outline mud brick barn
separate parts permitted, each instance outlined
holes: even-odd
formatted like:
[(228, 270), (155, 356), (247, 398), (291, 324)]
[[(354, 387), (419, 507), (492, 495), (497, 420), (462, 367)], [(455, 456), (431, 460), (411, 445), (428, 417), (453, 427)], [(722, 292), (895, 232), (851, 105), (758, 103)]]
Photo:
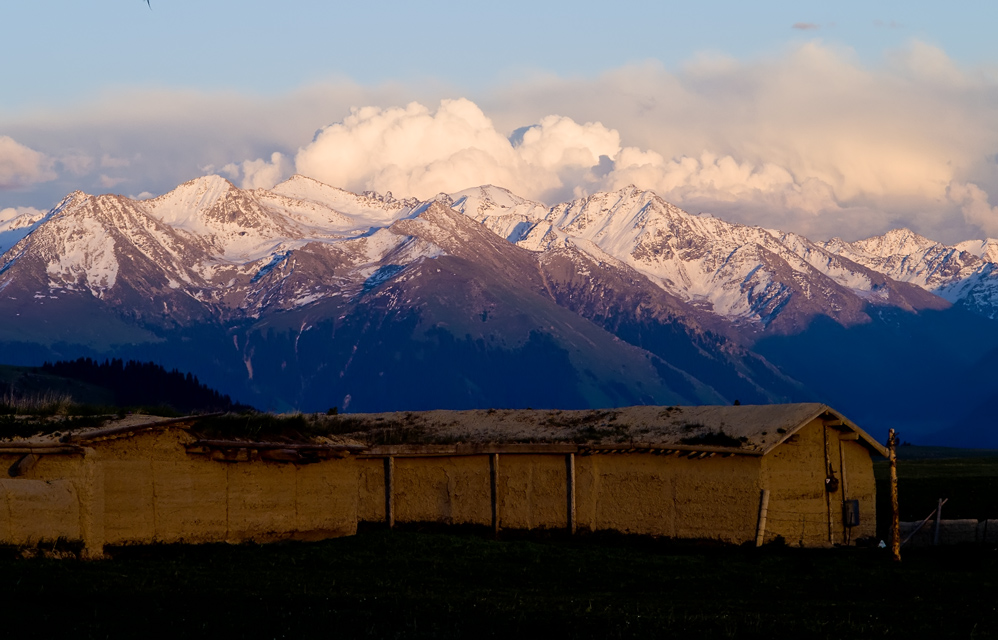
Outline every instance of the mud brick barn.
[(56, 421), (46, 433), (0, 441), (0, 459), (7, 477), (0, 479), (0, 545), (35, 545), (59, 540), (77, 545), (83, 556), (100, 556), (107, 545), (260, 541), (327, 538), (354, 534), (363, 522), (475, 525), (496, 530), (616, 531), (631, 534), (757, 545), (778, 539), (805, 547), (853, 544), (875, 534), (875, 487), (871, 456), (887, 454), (882, 446), (838, 412), (823, 404), (678, 407), (651, 406), (579, 411), (535, 410), (441, 411), (299, 417), (308, 428), (247, 436), (220, 417), (193, 417), (170, 420), (133, 416), (95, 428), (64, 432)]

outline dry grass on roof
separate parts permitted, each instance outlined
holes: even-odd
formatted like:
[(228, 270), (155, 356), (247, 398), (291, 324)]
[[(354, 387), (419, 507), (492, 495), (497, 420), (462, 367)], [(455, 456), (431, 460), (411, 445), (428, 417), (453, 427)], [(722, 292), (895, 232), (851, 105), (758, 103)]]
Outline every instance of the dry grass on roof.
[(444, 410), (366, 414), (316, 415), (229, 414), (200, 420), (193, 429), (206, 437), (244, 440), (299, 441), (368, 445), (427, 444), (456, 444), (568, 443), (592, 445), (682, 445), (757, 451), (765, 449), (779, 441), (789, 432), (821, 412), (823, 404), (690, 407), (643, 406), (612, 409), (570, 410), (496, 409), (458, 411)]

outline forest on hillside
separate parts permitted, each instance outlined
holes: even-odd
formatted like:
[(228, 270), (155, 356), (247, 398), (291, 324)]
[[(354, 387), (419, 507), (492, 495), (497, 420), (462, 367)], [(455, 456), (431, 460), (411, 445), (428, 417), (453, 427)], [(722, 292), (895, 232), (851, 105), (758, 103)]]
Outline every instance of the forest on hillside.
[(246, 407), (233, 403), (230, 397), (210, 388), (189, 372), (185, 374), (176, 369), (168, 371), (161, 366), (152, 362), (124, 361), (120, 359), (109, 359), (102, 362), (87, 357), (69, 361), (46, 362), (39, 369), (40, 373), (77, 380), (109, 390), (113, 395), (115, 405), (122, 407), (167, 405), (182, 413), (238, 410)]

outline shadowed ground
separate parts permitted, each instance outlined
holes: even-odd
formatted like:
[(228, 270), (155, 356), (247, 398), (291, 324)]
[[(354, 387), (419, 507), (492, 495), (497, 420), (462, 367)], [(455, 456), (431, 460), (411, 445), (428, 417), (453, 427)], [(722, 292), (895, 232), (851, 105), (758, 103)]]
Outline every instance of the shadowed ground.
[(513, 637), (527, 633), (582, 638), (652, 637), (759, 638), (788, 637), (829, 638), (995, 637), (998, 633), (998, 551), (978, 547), (906, 554), (903, 564), (893, 565), (883, 551), (875, 549), (814, 550), (717, 548), (613, 537), (492, 541), (475, 535), (383, 530), (312, 544), (178, 546), (111, 550), (113, 561), (82, 563), (74, 560), (22, 559), (9, 554), (0, 559), (0, 595), (7, 628), (43, 629), (48, 637), (344, 637)]

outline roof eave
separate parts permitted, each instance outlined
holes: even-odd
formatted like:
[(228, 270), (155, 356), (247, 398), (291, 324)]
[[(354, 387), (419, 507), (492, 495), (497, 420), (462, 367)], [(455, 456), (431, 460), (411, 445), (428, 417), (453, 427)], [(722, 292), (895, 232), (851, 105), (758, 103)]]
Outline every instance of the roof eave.
[(785, 442), (802, 428), (816, 419), (826, 414), (830, 414), (845, 427), (858, 435), (860, 441), (874, 452), (884, 457), (888, 456), (887, 449), (866, 432), (838, 411), (827, 405), (822, 404), (817, 406), (813, 414), (803, 420), (795, 427), (788, 429), (787, 433), (779, 440), (764, 450), (762, 455), (767, 455), (777, 447)]

